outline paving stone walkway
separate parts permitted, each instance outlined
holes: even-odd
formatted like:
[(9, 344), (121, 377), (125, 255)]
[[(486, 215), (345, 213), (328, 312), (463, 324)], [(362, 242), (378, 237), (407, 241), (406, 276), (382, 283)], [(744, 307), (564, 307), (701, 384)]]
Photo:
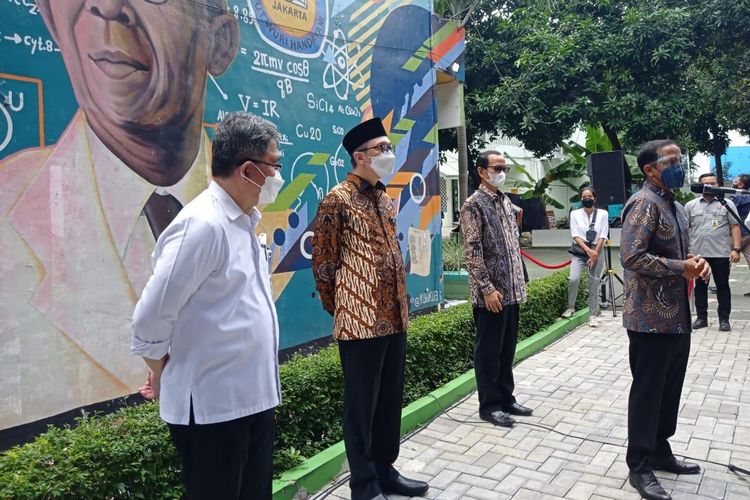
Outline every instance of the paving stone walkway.
[[(534, 408), (534, 416), (519, 421), (550, 427), (561, 433), (590, 438), (601, 442), (592, 442), (521, 424), (511, 429), (498, 428), (479, 420), (476, 393), (403, 441), (397, 466), (405, 475), (430, 482), (428, 498), (437, 499), (616, 499), (638, 499), (638, 495), (628, 483), (625, 455), (628, 392), (631, 380), (627, 356), (627, 337), (621, 325), (621, 317), (612, 318), (612, 312), (604, 312), (599, 328), (581, 327), (547, 349), (515, 367), (518, 402)], [(675, 453), (750, 468), (750, 323), (741, 318), (732, 322), (733, 331), (729, 334), (718, 331), (717, 322), (693, 334), (691, 354), (683, 393), (677, 433), (670, 441)], [(706, 498), (733, 500), (750, 499), (750, 477), (736, 475), (717, 465), (702, 463), (703, 471), (701, 475), (683, 476), (658, 472), (662, 484), (676, 500)], [(349, 486), (344, 482), (314, 496), (340, 499), (349, 499)]]

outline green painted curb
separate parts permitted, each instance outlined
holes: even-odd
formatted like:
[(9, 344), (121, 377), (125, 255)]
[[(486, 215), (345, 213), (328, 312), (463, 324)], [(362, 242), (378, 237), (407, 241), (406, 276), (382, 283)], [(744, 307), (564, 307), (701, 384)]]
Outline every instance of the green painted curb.
[[(311, 494), (322, 488), (340, 473), (345, 460), (345, 450), (343, 440), (310, 458), (300, 465), (282, 474), (281, 478), (273, 482), (273, 500), (292, 500), (297, 492), (304, 490)], [(416, 428), (445, 411), (450, 406), (476, 389), (476, 383), (472, 369), (410, 404), (402, 410), (401, 427), (402, 434)], [(536, 334), (518, 343), (516, 349), (515, 364), (537, 353), (559, 339), (572, 330), (586, 322), (589, 315), (588, 307), (576, 312), (571, 318), (558, 321)]]

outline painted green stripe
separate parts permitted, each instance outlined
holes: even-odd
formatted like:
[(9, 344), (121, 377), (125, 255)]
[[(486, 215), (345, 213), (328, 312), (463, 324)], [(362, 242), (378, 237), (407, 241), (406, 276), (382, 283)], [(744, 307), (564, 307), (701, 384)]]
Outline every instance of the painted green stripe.
[[(445, 24), (429, 39), (424, 44), (429, 46), (434, 47), (438, 45), (443, 41), (453, 34), (457, 30), (457, 26), (454, 22), (450, 22)], [(431, 40), (431, 44), (429, 43)]]
[(398, 124), (393, 127), (394, 130), (402, 131), (406, 131), (406, 132), (410, 131), (413, 127), (415, 123), (415, 120), (410, 119), (406, 118), (402, 118), (398, 123)]
[(280, 212), (289, 209), (291, 205), (304, 190), (312, 181), (317, 176), (314, 174), (301, 174), (296, 176), (292, 182), (281, 192), (273, 203), (265, 207), (264, 212)]
[(327, 153), (316, 153), (309, 159), (307, 164), (310, 165), (318, 165), (323, 166), (328, 159), (330, 155)]
[(402, 134), (391, 132), (388, 136), (391, 142), (394, 146), (398, 146), (398, 145), (405, 136), (405, 134)]
[(402, 69), (413, 72), (417, 70), (420, 65), (423, 59), (412, 56), (406, 61), (402, 67)]
[(426, 142), (433, 144), (437, 144), (438, 140), (438, 126), (436, 123), (424, 138), (423, 141)]

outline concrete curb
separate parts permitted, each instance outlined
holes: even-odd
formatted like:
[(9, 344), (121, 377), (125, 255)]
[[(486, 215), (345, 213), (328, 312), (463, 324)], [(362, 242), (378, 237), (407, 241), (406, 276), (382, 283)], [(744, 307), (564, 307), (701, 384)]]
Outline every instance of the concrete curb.
[[(346, 457), (343, 440), (310, 458), (300, 465), (282, 474), (281, 478), (273, 482), (273, 500), (292, 500), (297, 493), (304, 491), (310, 494), (321, 489), (341, 472)], [(404, 408), (402, 412), (401, 425), (402, 434), (414, 429), (442, 413), (450, 406), (476, 389), (476, 383), (473, 369), (461, 375)], [(518, 343), (516, 349), (515, 364), (537, 353), (587, 321), (589, 314), (588, 307), (577, 311), (570, 319), (562, 319), (534, 335)]]

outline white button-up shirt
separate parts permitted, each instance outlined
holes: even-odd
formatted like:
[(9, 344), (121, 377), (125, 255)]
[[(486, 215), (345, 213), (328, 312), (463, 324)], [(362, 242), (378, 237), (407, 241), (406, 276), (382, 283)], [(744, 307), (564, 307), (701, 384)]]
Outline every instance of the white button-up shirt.
[(184, 207), (158, 240), (152, 259), (154, 270), (135, 309), (132, 324), (132, 354), (151, 359), (161, 359), (166, 353), (170, 355), (161, 378), (160, 413), (163, 420), (173, 424), (189, 424), (191, 399), (196, 424), (208, 424), (236, 419), (275, 407), (281, 400), (278, 370), (278, 321), (270, 285), (269, 268), (265, 253), (255, 233), (260, 214), (255, 208), (249, 217), (216, 182), (211, 182), (210, 187)]
[[(593, 216), (586, 213), (584, 207), (570, 212), (570, 228), (572, 238), (579, 237), (587, 242), (586, 234), (589, 229)], [(595, 209), (597, 214), (593, 229), (597, 232), (597, 239), (592, 242), (595, 246), (599, 239), (607, 239), (609, 230), (608, 211), (601, 209)]]

